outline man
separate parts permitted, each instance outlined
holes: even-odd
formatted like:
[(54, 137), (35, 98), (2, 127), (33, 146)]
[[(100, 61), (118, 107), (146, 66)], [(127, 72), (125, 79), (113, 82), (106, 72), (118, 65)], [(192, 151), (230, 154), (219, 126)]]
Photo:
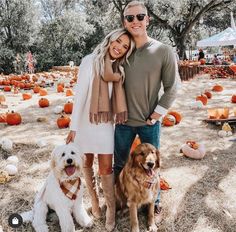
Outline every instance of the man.
[[(129, 59), (129, 64), (125, 64), (125, 87), (128, 109), (128, 123), (116, 125), (115, 132), (114, 170), (116, 177), (117, 177), (127, 161), (132, 143), (138, 134), (142, 143), (150, 143), (159, 149), (160, 145), (160, 134), (161, 120), (162, 116), (166, 114), (169, 108), (173, 102), (176, 96), (178, 71), (175, 56), (171, 47), (165, 45), (149, 37), (146, 28), (149, 23), (149, 18), (146, 7), (142, 2), (132, 1), (125, 7), (123, 15), (123, 24), (133, 37), (136, 47)], [(158, 216), (160, 216), (159, 197), (155, 203), (156, 222), (159, 220)], [(159, 93), (161, 86), (163, 84), (164, 93), (159, 99)]]
[(203, 51), (204, 50), (200, 48), (199, 51), (198, 57), (198, 61), (201, 61), (199, 60), (204, 59), (205, 55)]

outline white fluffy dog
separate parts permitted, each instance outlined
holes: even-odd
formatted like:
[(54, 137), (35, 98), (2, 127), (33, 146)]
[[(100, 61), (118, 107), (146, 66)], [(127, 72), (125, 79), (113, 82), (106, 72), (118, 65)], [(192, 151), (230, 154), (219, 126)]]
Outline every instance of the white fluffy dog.
[(75, 232), (75, 227), (73, 221), (72, 214), (80, 225), (84, 227), (91, 227), (93, 223), (91, 218), (88, 215), (84, 207), (82, 199), (83, 195), (83, 186), (80, 177), (82, 171), (83, 159), (76, 146), (72, 144), (62, 145), (56, 147), (52, 152), (51, 167), (52, 169), (43, 187), (36, 196), (33, 210), (21, 214), (23, 221), (31, 221), (36, 232), (48, 232), (48, 227), (46, 224), (46, 219), (48, 208), (49, 207), (54, 210), (58, 216), (62, 232)]

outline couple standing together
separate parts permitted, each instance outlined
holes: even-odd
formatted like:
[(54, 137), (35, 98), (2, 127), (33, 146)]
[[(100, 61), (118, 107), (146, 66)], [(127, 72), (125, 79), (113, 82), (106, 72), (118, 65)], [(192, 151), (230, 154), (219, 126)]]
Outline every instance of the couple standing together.
[[(159, 149), (160, 141), (161, 117), (166, 114), (168, 109), (174, 100), (176, 95), (177, 83), (177, 66), (174, 54), (171, 48), (149, 37), (146, 28), (149, 23), (149, 18), (146, 7), (142, 2), (132, 1), (124, 8), (122, 21), (124, 28), (113, 31), (97, 46), (94, 52), (83, 59), (80, 68), (70, 129), (67, 139), (67, 143), (72, 142), (76, 143), (85, 155), (83, 171), (88, 191), (91, 198), (92, 209), (92, 213), (95, 218), (99, 218), (101, 214), (97, 192), (93, 168), (94, 154), (98, 154), (98, 164), (105, 201), (107, 206), (106, 213), (106, 229), (111, 232), (115, 226), (115, 212), (114, 175), (117, 177), (127, 161), (132, 143), (138, 134), (142, 143), (150, 143)], [(159, 92), (162, 83), (164, 91), (163, 95), (159, 99)], [(157, 197), (155, 210), (158, 212), (159, 197)], [(114, 152), (114, 164), (112, 169), (113, 154)]]

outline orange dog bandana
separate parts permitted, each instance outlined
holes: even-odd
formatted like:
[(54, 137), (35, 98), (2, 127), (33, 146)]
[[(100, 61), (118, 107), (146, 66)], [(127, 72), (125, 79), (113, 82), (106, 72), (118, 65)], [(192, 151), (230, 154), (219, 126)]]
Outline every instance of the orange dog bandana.
[(79, 178), (75, 180), (65, 181), (60, 183), (60, 186), (63, 192), (69, 199), (74, 200), (76, 199), (78, 191), (79, 191), (81, 182), (80, 178)]

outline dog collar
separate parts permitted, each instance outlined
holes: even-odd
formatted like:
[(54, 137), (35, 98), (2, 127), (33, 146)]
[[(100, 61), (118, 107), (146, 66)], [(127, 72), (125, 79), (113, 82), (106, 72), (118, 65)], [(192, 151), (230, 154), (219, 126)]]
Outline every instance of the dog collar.
[(78, 191), (80, 190), (81, 181), (80, 178), (76, 178), (78, 179), (66, 181), (60, 182), (60, 187), (63, 192), (69, 199), (74, 200), (76, 199)]
[[(157, 175), (154, 174), (151, 176), (142, 183), (145, 188), (150, 189), (153, 185), (157, 183)], [(139, 181), (135, 176), (135, 179), (140, 186), (141, 182), (142, 181)]]

